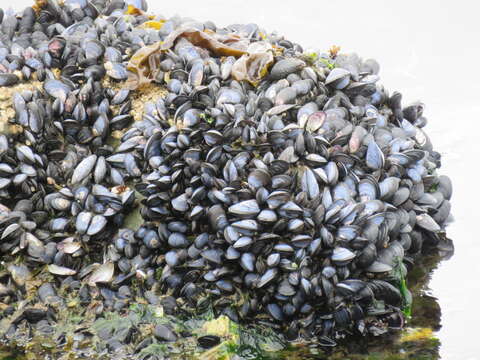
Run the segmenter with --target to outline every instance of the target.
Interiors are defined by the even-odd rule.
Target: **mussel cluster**
[[[124,311],[139,299],[164,306],[166,313],[196,313],[208,309],[242,323],[262,322],[284,331],[290,339],[316,336],[324,346],[334,346],[338,333],[378,334],[403,324],[402,309],[408,306],[408,290],[403,287],[406,270],[427,246],[435,246],[444,238],[444,226],[449,217],[452,188],[449,177],[437,175],[441,160],[423,129],[426,124],[423,103],[402,106],[400,93],[389,94],[378,82],[379,64],[374,60],[363,60],[355,54],[308,52],[278,34],[268,34],[255,24],[216,27],[212,22],[197,22],[176,17],[170,19],[147,14],[146,2],[138,0],[40,0],[20,13],[0,11],[0,91],[35,79],[42,87],[15,92],[11,100],[15,115],[9,119],[9,132],[0,135],[0,298],[4,318],[16,316],[2,335],[11,338],[23,320],[47,331],[62,300],[59,290],[79,295],[79,306],[87,306],[99,315],[105,310]],[[162,95],[142,105],[142,114],[134,105],[147,82],[163,91]],[[125,221],[135,213],[142,215],[143,222],[137,227]],[[35,278],[44,280],[28,286]]]

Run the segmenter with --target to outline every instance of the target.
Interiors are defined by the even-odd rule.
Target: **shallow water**
[[[270,31],[275,30],[305,47],[326,50],[332,45],[340,45],[344,52],[356,52],[364,58],[373,57],[381,64],[382,81],[388,89],[402,92],[405,103],[418,99],[426,104],[426,115],[430,121],[427,129],[436,150],[443,154],[443,166],[441,173],[450,175],[454,183],[453,212],[456,221],[448,228],[448,235],[455,242],[455,254],[450,260],[442,262],[431,274],[430,288],[425,295],[438,299],[426,308],[434,309],[437,302],[441,311],[426,316],[437,319],[442,328],[436,334],[441,342],[439,353],[443,359],[466,360],[480,359],[478,332],[480,317],[478,302],[480,295],[480,242],[478,236],[480,195],[478,181],[480,174],[478,169],[480,120],[480,93],[479,48],[480,24],[476,18],[480,8],[477,2],[469,0],[458,1],[434,0],[415,1],[409,0],[394,3],[390,1],[316,1],[298,0],[294,2],[238,0],[223,1],[213,0],[198,2],[182,0],[164,2],[150,0],[150,11],[168,16],[176,14],[201,20],[211,20],[220,25],[254,22]],[[0,0],[0,6],[5,8],[12,4],[18,9],[31,4],[32,0],[18,0],[14,2]]]

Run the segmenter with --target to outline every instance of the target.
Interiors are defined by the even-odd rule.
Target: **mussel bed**
[[[410,315],[412,298],[406,281],[408,272],[425,253],[449,244],[444,229],[450,218],[452,185],[448,177],[437,173],[441,160],[424,129],[427,123],[422,102],[403,106],[400,92],[389,93],[379,82],[379,63],[342,52],[335,46],[327,51],[309,51],[275,33],[269,33],[254,24],[217,27],[214,23],[150,14],[145,0],[38,0],[20,13],[0,10],[0,259],[0,340],[24,347],[32,337],[41,339],[46,348],[61,348],[85,356],[122,354],[142,359],[162,358],[167,344],[196,333],[200,348],[214,348],[238,341],[238,325],[268,329],[285,340],[310,340],[327,349],[346,337],[378,336],[403,327]],[[96,348],[84,346],[94,337]],[[207,351],[205,359],[217,356]]]

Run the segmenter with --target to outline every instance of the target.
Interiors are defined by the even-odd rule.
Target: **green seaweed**
[[[335,64],[329,61],[328,59],[324,58],[320,58],[319,61],[323,63],[327,68],[331,70],[335,68]]]
[[[402,310],[403,313],[407,319],[411,318],[412,312],[412,295],[410,291],[407,286],[407,280],[406,278],[407,274],[407,270],[405,266],[400,258],[394,258],[394,265],[392,273],[395,283],[401,294],[403,299],[403,303]]]
[[[125,218],[124,223],[124,227],[134,230],[137,230],[144,222],[144,220],[140,212],[140,207],[136,207],[129,212]],[[137,196],[137,191],[136,193],[136,198]]]
[[[285,339],[271,328],[257,325],[258,326],[245,327],[241,327],[239,332],[240,336],[239,343],[235,351],[238,355],[253,359],[273,359],[274,354],[280,351],[287,349],[287,345]]]
[[[204,113],[202,113],[199,115],[200,119],[201,119],[208,123],[209,124],[213,124],[214,120],[212,117]]]
[[[437,183],[433,184],[432,184],[428,190],[428,193],[434,193],[438,190],[439,184]]]
[[[139,354],[139,359],[143,360],[152,356],[164,355],[168,354],[168,346],[165,344],[160,344],[155,342],[142,349]]]
[[[304,55],[305,61],[311,65],[316,64],[314,63],[318,60],[319,56],[317,53],[312,51],[313,52],[305,52]]]

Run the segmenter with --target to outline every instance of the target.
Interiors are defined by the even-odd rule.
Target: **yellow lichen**
[[[238,341],[238,329],[237,325],[230,320],[227,316],[223,315],[215,319],[205,322],[202,327],[202,331],[209,335],[214,335],[225,338],[228,338],[234,341]]]
[[[138,28],[149,28],[157,30],[160,30],[163,26],[165,22],[165,20],[161,20],[157,21],[151,20],[152,21],[147,21],[141,24]]]
[[[204,324],[202,328],[207,334],[212,335],[216,335],[221,337],[225,337],[228,336],[230,331],[229,324],[230,321],[228,317],[224,316],[222,316],[218,318],[210,321],[208,321]]]
[[[404,333],[402,335],[399,340],[401,343],[408,342],[418,342],[432,339],[434,337],[432,329],[430,328],[424,327],[426,328],[412,328],[406,329]]]

